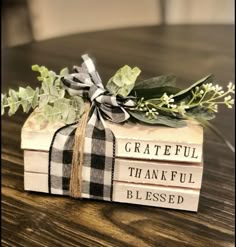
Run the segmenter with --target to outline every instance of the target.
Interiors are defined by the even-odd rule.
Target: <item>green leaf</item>
[[[135,97],[142,98],[142,97],[146,100],[154,98],[160,98],[165,92],[168,95],[173,95],[182,90],[180,89],[175,87],[166,86],[162,87],[150,88],[134,90],[132,91],[132,95],[137,96]]]
[[[57,78],[54,82],[54,87],[56,88],[58,97],[60,98],[64,98],[65,94],[65,90],[64,86],[61,81],[59,77],[58,80]]]
[[[39,76],[37,77],[38,81],[43,81],[45,79],[43,77]]]
[[[31,105],[27,99],[28,95],[27,97],[26,89],[21,87],[19,87],[19,89],[18,96],[21,98],[20,102],[21,100],[21,105],[24,113],[25,111],[26,113],[30,110],[31,106]]]
[[[55,104],[54,104],[57,109],[61,111],[61,119],[64,123],[69,124],[74,122],[78,120],[79,116],[83,113],[84,109],[84,103],[81,97],[77,96],[74,96],[70,99],[62,99],[55,102]]]
[[[12,89],[9,90],[9,95],[14,101],[18,101],[18,96],[16,91]]]
[[[20,103],[22,106],[23,111],[27,114],[30,109],[32,105],[33,100],[36,100],[34,99],[35,91],[35,90],[28,86],[25,88],[20,87],[19,90],[19,97],[21,98]]]
[[[77,115],[78,115],[78,117],[82,115],[84,111],[85,105],[84,107],[84,102],[82,98],[78,96],[74,96],[71,98],[72,102],[71,103],[75,110]]]
[[[49,94],[50,92],[50,88],[47,81],[43,81],[42,83],[42,87],[41,87],[43,91],[44,94]]]
[[[9,110],[8,112],[9,116],[13,115],[18,109],[20,105],[20,100],[19,102],[18,96],[15,90],[10,89],[9,92],[9,98],[8,96],[7,101],[9,106]]]
[[[45,114],[46,119],[50,122],[54,122],[55,118],[55,114],[56,116],[57,112],[56,113],[54,107],[49,105],[45,105],[42,109],[44,114]]]
[[[66,89],[63,88],[59,89],[58,96],[60,98],[64,98],[65,94],[65,90]]]
[[[82,111],[83,100],[78,96],[74,96],[73,99],[61,99],[57,100],[54,104],[54,113],[59,112],[60,112],[60,120],[67,124],[70,124],[78,120],[79,116],[79,111]],[[71,105],[69,104],[72,103]],[[73,100],[73,104],[72,102]]]
[[[18,97],[19,96],[21,98],[26,98],[27,97],[26,93],[26,89],[22,87],[19,87]]]
[[[69,74],[69,70],[66,66],[66,68],[63,68],[60,72],[60,76],[65,76]]]
[[[55,86],[59,87],[63,87],[62,83],[60,78],[57,78],[54,82]]]
[[[56,112],[60,112],[60,119],[64,122],[66,122],[66,120],[68,116],[70,108],[70,100],[63,98],[65,99],[60,99],[55,102],[54,105],[54,111]]]
[[[31,103],[33,98],[35,92],[36,91],[29,86],[28,85],[25,89],[26,97],[30,99],[28,99]]]
[[[194,118],[200,118],[206,120],[210,120],[215,118],[215,116],[214,112],[210,111],[206,108],[202,107],[196,107],[186,111],[186,115],[191,117]]]
[[[6,94],[1,93],[1,103],[4,105],[8,104],[7,103],[7,98]]]
[[[32,71],[39,71],[40,67],[40,66],[36,64],[31,66]]]
[[[33,96],[31,104],[33,109],[35,109],[38,105],[39,90],[39,88],[36,88],[36,89]]]
[[[42,77],[44,77],[44,78],[48,76],[49,71],[45,66],[41,66],[40,71]]]
[[[54,79],[52,78],[47,78],[46,81],[47,85],[48,83],[49,93],[53,96],[59,97],[58,96],[58,91],[55,85],[54,84]]]
[[[28,113],[31,107],[31,105],[27,100],[23,99],[21,99],[21,103],[23,111],[23,112]]]
[[[178,127],[182,127],[186,126],[186,125],[185,121],[180,120],[166,116],[159,115],[158,114],[157,119],[148,119],[145,114],[145,112],[137,111],[135,111],[129,110],[130,115],[136,119],[144,123],[145,123],[149,124],[154,125],[158,124],[176,128]]]
[[[71,106],[69,109],[66,121],[67,124],[70,124],[76,121],[77,120],[76,116],[76,112],[74,108]]]
[[[141,81],[137,82],[134,88],[134,90],[152,89],[154,89],[162,87],[175,87],[176,79],[177,78],[173,75],[164,75],[156,77]]]
[[[133,69],[127,65],[125,65],[116,72],[114,76],[110,78],[108,82],[106,87],[109,92],[113,95],[118,95],[126,97],[131,91],[134,88],[135,82],[141,71],[138,67],[134,67]]]
[[[213,77],[215,77],[211,74],[207,76],[194,83],[194,84],[187,88],[183,90],[182,90],[176,94],[174,95],[174,99],[177,101],[189,96],[190,94],[191,96],[191,92],[195,87],[199,86],[199,88],[202,84],[206,83],[210,83],[213,82]]]
[[[61,99],[58,99],[58,100],[54,102],[54,106],[57,107],[63,111],[67,109],[70,105],[70,100],[65,98]]]
[[[132,95],[134,95],[138,97],[144,97],[145,99],[158,98],[162,96],[165,92],[168,95],[170,95],[178,93],[181,89],[175,87],[176,77],[173,75],[163,75],[156,77],[152,78],[142,81],[137,82],[133,90],[132,91]]]
[[[54,80],[55,80],[56,76],[56,73],[52,71],[49,71],[48,73],[48,77],[49,77]]]
[[[49,96],[47,95],[41,95],[40,97],[39,104],[39,108],[41,108],[48,104],[49,100]]]

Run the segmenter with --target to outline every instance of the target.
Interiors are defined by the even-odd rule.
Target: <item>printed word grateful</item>
[[[192,146],[183,145],[175,144],[177,145],[170,144],[172,145],[164,144],[162,145],[153,143],[139,142],[130,142],[126,142],[126,143],[124,147],[126,153],[132,153],[135,155],[140,154],[146,156],[167,156],[171,157],[170,156],[174,157],[179,156],[187,158],[196,159],[198,159],[197,148]]]

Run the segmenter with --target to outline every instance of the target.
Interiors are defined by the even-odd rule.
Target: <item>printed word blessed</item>
[[[174,204],[182,204],[184,201],[184,197],[180,195],[169,194],[165,193],[160,193],[149,191],[130,190],[127,190],[127,199],[151,201],[163,203]]]

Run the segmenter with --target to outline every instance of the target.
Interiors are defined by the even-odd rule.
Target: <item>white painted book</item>
[[[203,168],[203,164],[201,163],[197,164],[193,163],[192,164],[168,162],[137,160],[116,158],[114,168],[114,181],[120,181],[141,184],[148,184],[179,187],[187,188],[200,189],[202,180]],[[25,172],[39,173],[44,174],[48,174],[48,167],[49,153],[44,151],[24,150],[24,168]]]
[[[131,203],[193,211],[197,211],[201,186],[203,170],[202,150],[203,142],[203,128],[196,124],[188,122],[186,127],[176,129],[172,128],[156,126],[152,126],[130,123],[120,125],[106,122],[112,130],[116,138],[116,158],[114,170],[113,201]],[[33,112],[24,125],[22,129],[21,146],[24,151],[24,178],[25,190],[43,192],[48,193],[48,153],[54,131],[63,125],[59,123],[52,125],[46,123],[39,125],[35,119],[37,113]]]
[[[199,125],[193,122],[188,121],[186,127],[178,128],[173,128],[162,126],[147,125],[129,122],[124,124],[114,124],[106,121],[107,126],[112,130],[116,138],[116,156],[122,158],[128,158],[146,160],[164,160],[177,162],[178,161],[194,163],[198,163],[202,162],[203,138],[203,128]],[[31,149],[35,150],[48,151],[50,146],[53,135],[56,129],[63,126],[63,124],[59,123],[51,125],[43,124],[39,125],[35,119],[36,113],[33,112],[23,126],[21,138],[21,149]]]

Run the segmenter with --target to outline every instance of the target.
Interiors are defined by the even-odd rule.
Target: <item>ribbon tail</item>
[[[69,190],[71,171],[72,158],[73,154],[73,149],[75,137],[75,133],[77,128],[77,123],[65,126],[57,130],[54,134],[51,145],[49,151],[48,179],[48,190],[50,194],[69,195]]]
[[[98,108],[93,103],[91,110],[91,116],[87,124],[85,133],[84,154],[84,159],[82,171],[82,176],[83,180],[82,187],[82,198],[90,198],[111,201],[112,199],[113,182],[113,178],[115,158],[115,139],[114,135],[111,130],[107,128]]]
[[[93,61],[88,55],[89,54],[85,54],[81,56],[84,62],[83,61],[82,67],[84,67],[91,76],[96,85],[101,88],[104,88],[103,84],[98,72],[97,71],[95,65]]]

